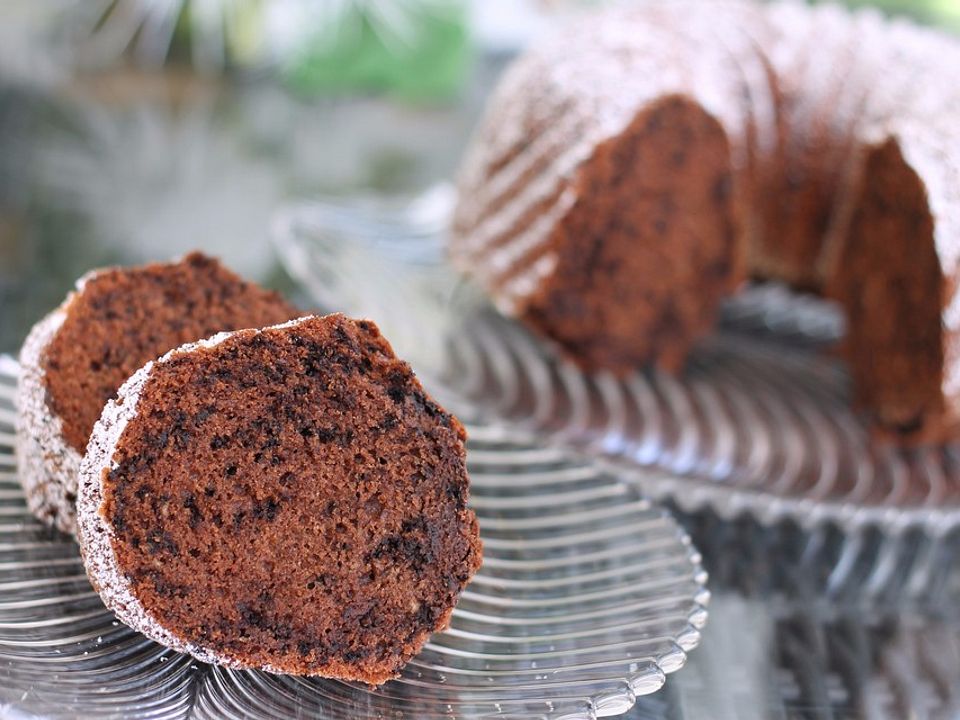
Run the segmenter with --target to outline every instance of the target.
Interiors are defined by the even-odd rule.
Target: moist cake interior
[[[896,141],[892,139],[868,149],[863,169],[864,179],[855,197],[849,236],[843,246],[832,290],[848,314],[846,343],[858,401],[881,410],[880,423],[905,433],[921,430],[924,417],[942,412],[941,380],[943,372],[943,355],[941,320],[942,294],[942,273],[933,238],[933,222],[922,181],[905,160]]]
[[[373,323],[331,316],[302,322],[294,330],[272,329],[259,333],[241,333],[215,347],[179,356],[156,366],[139,399],[137,416],[128,424],[115,453],[116,468],[104,474],[103,513],[117,534],[113,542],[118,562],[141,604],[162,624],[191,641],[247,664],[301,674],[328,674],[379,683],[393,675],[418,650],[427,635],[445,623],[460,591],[480,563],[476,519],[468,509],[462,426],[427,397],[406,364],[396,359]]]
[[[582,174],[577,201],[563,223],[558,224],[547,246],[560,249],[557,267],[545,289],[533,299],[526,311],[527,318],[588,367],[607,367],[624,371],[650,361],[677,369],[689,349],[689,341],[714,324],[720,298],[731,291],[737,222],[730,170],[730,151],[723,128],[698,103],[680,96],[665,97],[640,114],[626,131],[597,148]],[[528,262],[520,261],[518,273]]]

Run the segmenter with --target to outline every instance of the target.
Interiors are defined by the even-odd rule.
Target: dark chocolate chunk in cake
[[[83,466],[78,506],[79,535],[88,573],[106,603],[120,619],[158,641],[207,661],[238,667],[381,683],[393,676],[449,618],[459,594],[481,563],[476,517],[466,506],[468,492],[463,427],[427,395],[407,364],[397,359],[373,323],[332,316],[306,318],[263,330],[245,330],[181,348],[137,372],[108,405],[93,434]]]

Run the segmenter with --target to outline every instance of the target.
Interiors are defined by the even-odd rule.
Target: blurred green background
[[[291,284],[277,267],[267,240],[270,218],[285,201],[324,194],[413,193],[451,177],[486,96],[504,66],[530,39],[579,6],[602,4],[596,0],[298,0],[220,0],[197,3],[186,0],[5,0],[0,5],[0,352],[15,352],[31,324],[61,300],[77,276],[94,266],[166,258],[196,247],[220,255],[239,272],[287,290]],[[872,5],[960,32],[960,0],[849,0],[854,5]]]
[[[855,7],[872,6],[879,8],[887,12],[911,16],[918,21],[956,31],[960,30],[960,3],[956,0],[847,0],[845,4]]]

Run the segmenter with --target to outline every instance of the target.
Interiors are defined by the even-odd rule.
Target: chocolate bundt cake
[[[446,625],[459,595],[480,565],[481,548],[475,514],[466,507],[468,496],[463,427],[429,398],[407,364],[397,359],[373,323],[332,316],[303,318],[262,330],[242,330],[181,347],[137,371],[107,405],[92,434],[82,466],[78,505],[78,534],[87,572],[108,607],[125,623],[163,644],[203,660],[235,667],[383,683],[419,651],[430,634]]]
[[[958,299],[960,130],[955,120],[960,98],[953,76],[960,63],[957,41],[874,12],[782,0],[768,4],[737,0],[679,1],[603,10],[535,46],[507,71],[464,159],[449,251],[455,265],[477,280],[504,312],[517,316],[586,368],[624,372],[650,361],[674,370],[683,362],[693,343],[714,324],[720,300],[750,277],[778,280],[840,300],[849,317],[848,351],[857,398],[879,423],[912,438],[941,439],[956,432],[960,397],[960,303]]]
[[[217,332],[273,324],[299,316],[301,312],[278,296],[238,277],[212,259],[195,252],[175,263],[97,270],[80,279],[64,303],[34,327],[25,342],[20,357],[22,371],[18,389],[19,426],[17,436],[18,466],[30,509],[41,520],[66,532],[74,532],[74,507],[79,467],[90,433],[105,404],[129,376],[143,364],[184,343],[207,337]]]

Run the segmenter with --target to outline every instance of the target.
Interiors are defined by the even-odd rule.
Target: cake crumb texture
[[[92,581],[121,620],[172,647],[230,666],[380,683],[394,676],[435,631],[445,627],[459,595],[481,562],[477,520],[469,508],[463,427],[428,396],[407,364],[397,359],[373,322],[334,315],[306,318],[263,330],[244,330],[175,351],[139,372],[108,406],[93,435],[80,486],[81,546]]]

